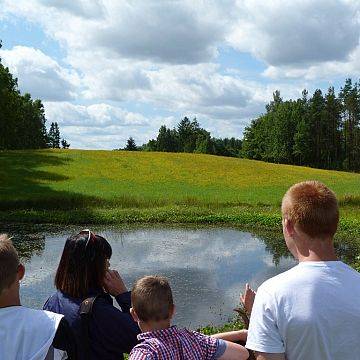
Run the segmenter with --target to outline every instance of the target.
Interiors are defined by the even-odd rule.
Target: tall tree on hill
[[[160,127],[156,141],[156,147],[157,151],[166,152],[177,152],[178,150],[178,135],[175,129],[169,129],[164,125]]]
[[[313,155],[311,161],[311,165],[317,167],[323,167],[322,157],[323,147],[323,141],[325,118],[325,101],[322,94],[321,89],[316,89],[310,101],[309,111],[309,115],[310,127],[312,136],[311,149]]]
[[[267,124],[268,122],[269,114],[265,114],[256,119],[252,120],[251,124],[245,128],[243,138],[241,155],[246,158],[258,160],[266,160],[266,153],[265,149],[268,139],[268,128]]]
[[[60,139],[61,139],[59,127],[57,122],[55,122],[54,125],[55,129],[54,134],[54,141],[55,139],[54,143],[56,148],[60,148]]]
[[[340,101],[336,98],[334,87],[329,87],[328,91],[325,97],[325,114],[326,124],[323,142],[324,149],[323,150],[324,155],[323,158],[326,165],[324,166],[327,168],[333,168],[333,169],[341,167],[341,129],[340,131],[341,123],[341,105]]]
[[[202,129],[202,130],[198,135],[196,139],[196,146],[194,152],[197,153],[211,154],[215,154],[216,149],[215,146],[213,139],[211,137],[210,133]]]
[[[301,108],[297,102],[291,100],[289,101],[282,102],[277,106],[276,115],[273,113],[269,114],[271,119],[273,119],[273,125],[269,134],[271,137],[268,141],[272,143],[271,156],[274,162],[292,164],[294,161],[293,157],[294,137],[297,125],[297,124],[301,119]]]
[[[277,90],[273,93],[273,100],[268,104],[266,106],[267,113],[269,113],[273,111],[276,111],[277,108],[283,101],[281,97],[280,92],[281,91]]]
[[[310,164],[311,160],[312,152],[311,146],[312,142],[311,125],[309,119],[309,106],[308,93],[306,89],[302,93],[302,98],[297,100],[298,106],[299,106],[298,119],[296,123],[296,128],[294,136],[294,144],[293,149],[294,163],[296,164],[303,165]]]
[[[50,148],[60,148],[60,133],[59,128],[57,122],[52,122],[50,126],[50,129],[48,135],[48,143]]]
[[[179,140],[180,151],[184,152],[188,152],[190,153],[195,151],[196,147],[197,137],[204,129],[201,129],[198,122],[196,118],[191,121],[185,116],[179,123],[177,127],[177,132]]]
[[[360,115],[359,102],[359,86],[357,83],[353,85],[351,79],[346,79],[345,86],[341,89],[339,97],[342,103],[342,127],[344,142],[344,160],[343,164],[346,169],[350,170],[354,170],[358,168],[359,162],[358,158],[359,154],[359,119]]]
[[[127,140],[127,144],[124,150],[131,151],[137,151],[138,149],[136,145],[135,140],[131,137]]]
[[[55,143],[54,136],[55,130],[54,126],[54,122],[53,121],[50,125],[49,131],[48,134],[48,146],[49,148],[53,148],[55,147],[54,144]]]

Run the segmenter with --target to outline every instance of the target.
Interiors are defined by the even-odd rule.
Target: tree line
[[[30,94],[26,93],[23,96],[18,88],[17,79],[13,77],[8,68],[3,65],[0,57],[0,150],[11,149],[30,149],[53,148],[67,148],[70,146],[65,139],[61,139],[59,127],[56,122],[52,123],[48,133],[46,127],[46,121],[44,107],[40,100],[33,100]]]
[[[359,82],[353,83],[351,79],[347,79],[337,95],[332,86],[324,95],[318,88],[310,98],[307,91],[303,90],[301,99],[284,101],[281,97],[278,90],[273,95],[273,99],[266,107],[266,113],[253,120],[244,132],[243,145],[241,153],[243,157],[277,163],[302,165],[319,168],[355,171],[360,170],[360,86]]]
[[[240,155],[242,143],[240,139],[233,138],[215,138],[206,130],[200,126],[196,118],[192,120],[185,116],[173,129],[169,128],[164,125],[161,126],[158,132],[156,139],[152,139],[147,143],[139,147],[137,147],[133,138],[131,137],[127,140],[127,144],[125,150],[133,151],[137,150],[146,151],[173,152],[200,153],[235,157],[239,157]]]
[[[360,170],[360,82],[353,83],[351,79],[347,79],[337,95],[331,86],[324,95],[319,88],[310,97],[307,90],[303,90],[301,97],[295,100],[283,100],[278,90],[274,92],[272,101],[266,105],[266,112],[255,119],[245,128],[242,140],[234,138],[227,138],[221,139],[212,137],[210,133],[201,127],[195,117],[191,122],[187,117],[183,118],[175,128],[168,128],[164,125],[160,127],[156,138],[137,148],[133,137],[128,140],[125,150],[159,151],[200,153],[247,158],[276,163],[281,163],[314,167],[318,168],[355,171]]]

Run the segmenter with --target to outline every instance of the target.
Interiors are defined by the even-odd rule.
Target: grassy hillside
[[[282,196],[290,185],[301,180],[316,179],[324,182],[336,191],[342,204],[343,212],[349,220],[357,221],[357,212],[360,201],[360,174],[321,170],[294,166],[271,164],[257,161],[196,154],[156,153],[109,151],[50,150],[22,151],[0,152],[0,220],[7,221],[72,222],[170,221],[178,222],[195,221],[209,222],[226,221],[235,221],[253,223],[254,213],[260,222],[278,223],[279,217],[278,211]]]

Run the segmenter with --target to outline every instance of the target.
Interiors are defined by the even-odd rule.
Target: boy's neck
[[[3,291],[0,297],[0,308],[10,307],[11,306],[19,306],[21,305],[20,300],[19,291],[13,291],[15,290],[10,288],[10,289],[3,290]]]
[[[333,244],[333,238],[329,238],[327,239],[307,239],[306,251],[301,251],[298,253],[300,262],[309,261],[334,261],[338,260]]]
[[[154,321],[144,322],[140,321],[139,326],[142,332],[148,332],[160,330],[163,330],[171,327],[171,323],[170,319],[166,319],[168,320],[158,321]]]

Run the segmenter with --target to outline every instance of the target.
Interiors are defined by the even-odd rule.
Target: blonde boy
[[[76,345],[71,331],[68,324],[62,315],[46,311],[32,309],[21,306],[19,292],[20,286],[20,282],[24,276],[25,270],[24,266],[20,263],[18,255],[10,239],[5,235],[0,235],[0,360],[40,360],[44,359],[49,360],[65,357],[70,360],[77,359],[76,349]]]

